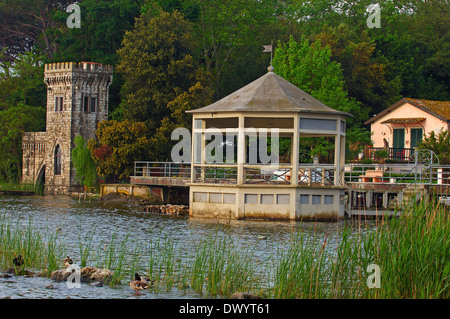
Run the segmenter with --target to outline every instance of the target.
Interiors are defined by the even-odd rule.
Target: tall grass
[[[341,232],[328,240],[335,243],[334,248],[327,247],[326,235],[322,244],[307,241],[313,234],[296,233],[293,237],[288,247],[276,260],[274,267],[276,269],[273,281],[272,297],[277,298],[424,298],[450,298],[450,264],[449,259],[450,245],[448,240],[449,230],[449,210],[442,205],[425,201],[419,204],[410,205],[399,218],[379,221],[374,229],[370,230],[357,225],[359,229],[351,229],[352,225],[346,225]],[[381,272],[381,288],[369,288],[367,281],[372,273],[368,273],[368,267],[372,264],[378,265]]]
[[[55,233],[44,232],[44,234],[34,228],[30,219],[27,226],[23,225],[18,220],[17,224],[13,224],[9,218],[2,216],[0,222],[0,264],[2,269],[14,268],[12,260],[20,254],[24,259],[23,269],[32,268],[42,270],[47,270],[50,272],[60,267],[60,262],[64,255],[63,245]]]
[[[223,295],[228,296],[237,291],[252,291],[255,287],[255,268],[251,252],[240,249],[234,245],[231,237],[224,237],[220,236],[216,233],[212,233],[202,241],[196,245],[195,254],[191,268],[187,269],[189,271],[188,275],[191,286],[196,292],[205,292],[209,295]]]
[[[221,296],[230,297],[235,291],[261,294],[271,298],[450,298],[449,227],[449,209],[440,204],[425,201],[407,207],[400,217],[388,219],[383,218],[368,226],[364,221],[351,221],[336,225],[337,231],[332,235],[304,229],[301,224],[291,235],[290,240],[277,246],[269,245],[263,261],[259,261],[249,246],[245,248],[230,234],[215,230],[200,240],[189,243],[192,247],[186,251],[184,242],[178,242],[169,236],[162,237],[156,234],[145,241],[127,235],[120,241],[114,233],[109,243],[94,243],[94,231],[90,230],[85,237],[79,236],[79,257],[82,266],[94,265],[111,269],[115,275],[110,285],[126,283],[138,272],[154,280],[152,292],[166,291],[177,288],[187,292],[191,291],[208,296]],[[21,253],[25,260],[25,268],[57,270],[68,250],[58,232],[41,232],[33,226],[32,222],[12,224],[10,219],[2,215],[0,219],[0,268],[5,269],[12,267],[12,259]],[[369,288],[367,282],[370,274],[367,267],[372,264],[378,265],[381,271],[381,288]]]

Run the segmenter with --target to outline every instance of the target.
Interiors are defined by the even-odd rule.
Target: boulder
[[[231,299],[263,299],[262,297],[252,294],[248,293],[236,292],[231,297]]]
[[[57,281],[64,281],[68,279],[68,278],[72,273],[72,271],[68,271],[67,269],[62,269],[54,271],[53,271],[50,276],[50,279]]]
[[[91,274],[89,278],[91,282],[109,283],[111,281],[113,274],[111,270],[104,268],[102,269],[97,269],[92,273]],[[83,274],[83,270],[82,268],[82,272]]]
[[[104,268],[100,269],[93,267],[84,267],[80,269],[80,281],[86,283],[98,282],[103,283],[108,283],[111,281],[113,274],[109,269]],[[68,279],[68,278],[73,272],[69,270],[65,269],[55,270],[51,275],[50,278],[57,281],[63,281]]]

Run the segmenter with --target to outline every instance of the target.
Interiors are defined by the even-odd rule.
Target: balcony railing
[[[369,158],[373,160],[378,160],[377,152],[379,151],[386,150],[388,154],[387,155],[386,159],[397,161],[408,162],[414,162],[414,148],[388,148],[378,147],[374,147],[369,149]]]

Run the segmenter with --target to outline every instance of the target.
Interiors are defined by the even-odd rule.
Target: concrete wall
[[[338,188],[325,188],[269,186],[265,187],[207,186],[190,185],[190,200],[189,204],[191,217],[234,219],[292,220],[336,220],[344,218],[344,203],[343,198],[345,190]]]
[[[129,195],[140,196],[147,196],[151,194],[150,192],[150,188],[147,186],[138,185],[124,184],[101,184],[100,187],[100,196],[102,196],[106,195],[110,193],[114,193],[123,194],[129,196]]]

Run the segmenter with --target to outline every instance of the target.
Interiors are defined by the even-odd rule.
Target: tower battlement
[[[60,63],[53,63],[45,64],[44,69],[46,73],[58,72],[63,71],[78,71],[91,72],[91,71],[109,74],[113,73],[113,65],[106,65],[98,63],[92,62],[62,62]]]

